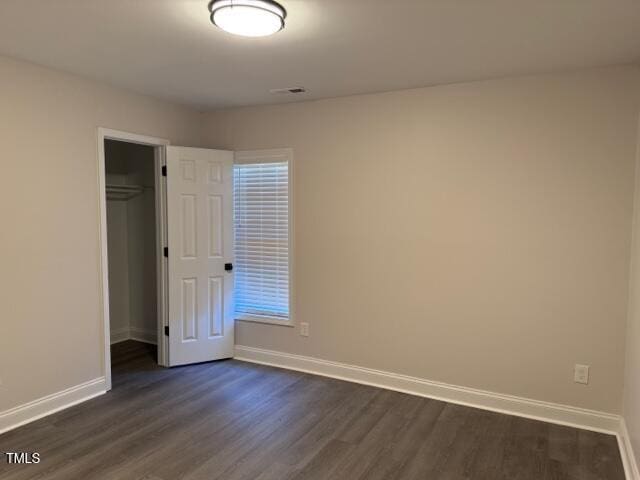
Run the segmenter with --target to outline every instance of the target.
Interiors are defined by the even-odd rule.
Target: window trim
[[[234,154],[234,164],[247,164],[287,162],[288,166],[288,201],[289,253],[288,259],[289,275],[289,314],[288,318],[264,315],[236,314],[234,309],[235,320],[239,321],[272,325],[290,327],[296,327],[295,304],[295,282],[294,275],[295,247],[294,208],[295,204],[294,197],[294,165],[293,150],[290,148],[280,148],[276,149],[253,150],[237,151]]]

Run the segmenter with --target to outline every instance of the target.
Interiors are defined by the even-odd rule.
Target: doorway
[[[107,390],[111,390],[111,358],[112,316],[109,308],[114,309],[114,317],[128,311],[129,325],[117,318],[112,336],[122,335],[151,341],[152,335],[149,330],[154,314],[147,301],[146,307],[137,310],[131,305],[132,285],[117,284],[124,276],[112,275],[114,294],[126,292],[119,300],[110,300],[109,249],[117,249],[109,244],[109,221],[117,226],[117,215],[108,213],[108,184],[110,196],[134,194],[144,200],[144,190],[154,190],[147,198],[148,210],[134,222],[136,228],[142,226],[148,232],[142,236],[148,239],[153,236],[150,217],[155,217],[155,252],[149,245],[150,240],[145,241],[146,248],[136,247],[142,259],[136,259],[135,265],[143,264],[143,271],[138,278],[155,286],[157,307],[155,311],[157,354],[157,364],[166,367],[213,361],[233,357],[234,347],[233,250],[233,151],[169,146],[166,140],[118,131],[98,128],[98,170],[102,296],[104,343],[104,371]],[[139,323],[131,324],[133,312],[144,311],[144,333],[138,330]],[[111,165],[110,151],[129,151]],[[138,283],[135,292],[146,291],[147,297],[152,297],[152,288]],[[153,187],[150,180],[151,151],[153,151]],[[156,262],[155,279],[145,275],[145,271],[153,276],[152,262]],[[119,301],[127,303],[124,310]],[[130,284],[131,272],[126,272]],[[135,165],[139,162],[146,162],[144,166]]]
[[[100,194],[102,287],[104,328],[104,364],[107,389],[111,389],[111,347],[122,349],[125,342],[135,342],[147,345],[147,350],[162,367],[167,365],[167,341],[164,334],[164,328],[167,324],[167,264],[163,255],[166,242],[166,183],[163,176],[166,140],[99,128],[98,137],[98,175]]]
[[[157,346],[157,324],[158,320],[156,228],[154,147],[116,140],[106,139],[105,144],[105,161],[109,300],[111,348],[118,343],[135,341]]]

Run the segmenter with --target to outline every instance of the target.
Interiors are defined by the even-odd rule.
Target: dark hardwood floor
[[[0,480],[36,479],[211,480],[270,480],[445,479],[528,480],[593,479],[624,480],[616,437],[505,415],[311,375],[235,361],[223,361],[164,370],[156,365],[154,348],[137,342],[124,342],[113,346],[113,391],[0,436],[0,452],[19,451],[40,452],[41,463],[32,465],[10,465],[0,458]]]

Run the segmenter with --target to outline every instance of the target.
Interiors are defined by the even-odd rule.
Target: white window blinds
[[[235,306],[237,319],[246,316],[260,316],[273,317],[286,321],[289,316],[289,166],[287,161],[270,163],[251,163],[235,164],[234,169],[235,282]]]

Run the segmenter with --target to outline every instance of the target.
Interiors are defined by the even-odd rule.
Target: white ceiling
[[[231,36],[212,26],[208,18],[207,0],[0,0],[0,53],[94,78],[139,92],[206,109],[218,107],[270,103],[391,90],[496,77],[638,62],[640,58],[640,0],[280,0],[289,12],[286,29],[271,37],[255,39]],[[303,85],[309,93],[294,97],[270,95],[269,89]]]

